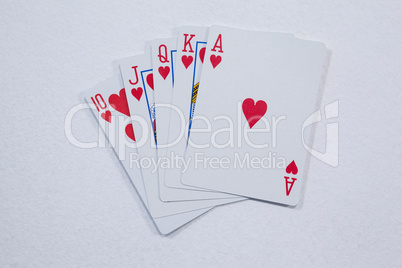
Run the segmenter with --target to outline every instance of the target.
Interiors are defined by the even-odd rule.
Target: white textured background
[[[233,1],[132,1],[24,1],[0,1],[0,143],[0,267],[196,267],[201,266],[242,267],[402,267],[402,231],[401,142],[402,30],[402,1]],[[168,37],[174,28],[184,24],[207,26],[217,24],[249,29],[290,32],[299,37],[326,42],[332,54],[322,105],[339,99],[340,165],[334,169],[312,158],[303,206],[296,210],[250,201],[215,209],[169,237],[161,237],[150,223],[123,170],[110,148],[80,149],[68,143],[64,133],[64,119],[69,109],[78,103],[80,93],[112,74],[111,61],[141,52],[146,41],[159,37]],[[96,125],[88,110],[74,116],[74,135],[84,141],[95,141],[97,136]],[[325,124],[318,127],[314,147],[322,150],[325,142]]]

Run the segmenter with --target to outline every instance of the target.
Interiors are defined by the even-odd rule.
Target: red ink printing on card
[[[158,68],[159,73],[162,77],[165,81],[170,72],[170,67],[168,66],[162,67],[162,66]]]
[[[219,65],[222,59],[222,57],[220,56],[211,55],[210,58],[211,63],[214,69],[215,69],[215,67]]]
[[[154,90],[153,74],[151,73],[147,75],[146,79],[147,83],[152,90]]]
[[[199,56],[202,63],[203,63],[205,55],[206,50],[205,46],[204,48],[201,48],[199,52]]]
[[[294,159],[286,168],[286,173],[290,174],[291,173],[295,175],[298,173],[298,169],[294,161]]]
[[[119,95],[115,94],[112,94],[109,98],[109,103],[113,108],[121,113],[126,114],[124,115],[130,116],[129,110],[127,102],[126,94],[124,88],[120,90]]]
[[[249,98],[248,98],[243,101],[242,105],[242,109],[246,119],[247,119],[248,123],[251,129],[262,117],[266,113],[267,109],[267,105],[264,101],[260,100],[256,102],[255,104],[253,99]]]
[[[133,88],[131,91],[131,93],[139,102],[143,93],[143,89],[140,87],[136,88]]]
[[[128,124],[125,128],[126,135],[132,140],[135,141],[135,138],[132,124],[130,124],[132,123]]]
[[[112,116],[110,111],[107,110],[107,111],[101,114],[101,117],[106,121],[110,123],[111,123],[111,116]]]
[[[186,69],[190,66],[193,61],[193,57],[191,56],[187,56],[183,55],[181,59],[183,64]]]

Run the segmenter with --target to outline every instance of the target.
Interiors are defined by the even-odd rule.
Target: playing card
[[[204,60],[207,43],[208,42],[198,41],[196,43],[195,56],[195,60],[193,76],[192,85],[192,95],[190,109],[189,134],[191,129],[191,125],[194,113],[198,91],[202,68]]]
[[[192,163],[182,175],[182,182],[187,185],[200,187],[288,205],[296,205],[299,199],[300,189],[305,175],[305,163],[308,155],[302,144],[302,138],[308,139],[309,133],[303,130],[303,123],[314,111],[322,69],[326,52],[325,45],[321,43],[291,38],[260,32],[254,32],[215,26],[210,28],[208,40],[197,100],[197,105],[186,155],[186,159],[191,159]]]
[[[200,74],[202,62],[200,59],[200,52],[202,45],[206,43],[208,28],[204,27],[184,26],[178,30],[177,51],[175,66],[175,73],[176,77],[174,85],[172,100],[172,105],[178,109],[182,113],[171,113],[170,119],[169,140],[171,145],[167,150],[167,155],[173,155],[184,156],[184,147],[186,147],[191,115],[191,110],[195,100],[193,96],[194,83],[198,78],[197,74]],[[165,169],[162,174],[166,186],[175,188],[186,189],[195,189],[194,187],[190,187],[182,184],[178,175],[177,169]],[[198,63],[198,69],[196,63]]]
[[[127,96],[128,108],[132,115],[132,127],[135,134],[135,141],[138,151],[139,157],[134,159],[135,163],[140,166],[142,172],[148,203],[150,214],[156,218],[215,206],[242,200],[242,198],[235,198],[208,200],[185,202],[162,202],[159,197],[158,176],[158,167],[161,163],[157,156],[156,146],[158,133],[155,130],[155,120],[153,71],[151,68],[151,60],[150,53],[136,56],[123,59],[119,61],[122,76],[125,89],[125,96]]]
[[[174,56],[176,49],[176,38],[166,38],[164,39],[157,39],[150,42],[152,61],[152,66],[155,71],[154,80],[154,93],[156,106],[154,107],[159,120],[156,123],[156,127],[158,131],[158,150],[159,156],[163,156],[166,146],[168,142],[169,120],[171,109],[170,109],[173,87],[173,78]]]
[[[198,91],[200,78],[204,59],[206,47],[207,42],[201,41],[195,41],[195,52],[194,59],[195,57],[194,63],[191,88],[192,88],[192,94],[190,106],[189,127],[187,137],[189,134],[191,129],[191,125],[194,113]],[[169,170],[167,178],[169,178],[167,183],[169,187],[182,189],[186,189],[201,190],[200,188],[190,186],[182,184],[180,177],[178,173],[179,170]],[[185,141],[187,138],[183,139],[180,143],[176,144],[171,148],[171,152],[180,153],[184,153],[185,147],[187,145]]]
[[[181,87],[178,86],[178,91],[182,88],[189,88],[191,84],[192,91],[191,104],[190,102],[189,128],[188,133],[185,138],[182,139],[168,149],[169,152],[178,155],[184,155],[187,144],[187,136],[190,132],[192,122],[192,118],[194,113],[199,85],[199,81],[202,71],[202,65],[203,67],[206,48],[206,35],[207,31],[205,28],[203,38],[194,41],[193,47],[195,62],[193,68],[192,79],[182,79]],[[165,184],[169,187],[184,189],[197,189],[197,187],[190,187],[183,184],[180,179],[180,169],[167,169],[164,176]],[[179,40],[181,35],[184,36],[178,41],[178,45],[182,42],[182,50],[185,50],[186,43],[188,35],[187,33],[192,31],[192,27],[183,27],[179,32]],[[269,33],[269,35],[276,36],[283,38],[293,38],[292,34],[276,33]],[[222,40],[213,40],[218,46],[222,46]],[[178,63],[178,70],[181,65],[182,64]],[[170,121],[174,123],[175,119]],[[178,58],[181,56],[178,53]],[[199,131],[205,131],[204,129]],[[196,27],[200,31],[200,29]],[[176,84],[175,89],[176,91]]]
[[[130,116],[127,107],[127,103],[117,101],[117,97],[122,91],[122,82],[118,75],[100,83],[84,94],[85,99],[91,109],[101,128],[105,133],[126,171],[144,204],[148,208],[148,204],[144,186],[140,169],[130,166],[129,157],[132,154],[137,154],[137,150],[133,141],[134,135],[130,126]],[[198,217],[210,209],[203,209],[155,219],[152,219],[160,233],[164,234],[168,234],[187,223]],[[121,144],[125,146],[118,146]]]
[[[168,131],[171,123],[169,121],[171,111],[176,112],[176,110],[172,109],[171,102],[173,86],[173,79],[174,75],[173,68],[175,59],[174,55],[176,51],[176,39],[170,38],[172,39],[157,39],[151,42],[152,60],[153,69],[158,70],[153,77],[154,81],[155,111],[157,115],[156,125],[158,140],[157,138],[158,143],[157,147],[159,159],[167,159],[166,153],[166,149],[168,145]],[[163,181],[163,169],[159,169],[159,195],[161,200],[166,202],[171,201],[182,201],[199,200],[219,198],[228,198],[228,194],[215,193],[206,195],[205,191],[191,191],[187,190],[179,191],[175,188],[166,187]],[[200,64],[196,64],[198,58],[196,58],[195,66],[200,69]]]

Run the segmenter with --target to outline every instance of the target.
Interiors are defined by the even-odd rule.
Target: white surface
[[[0,32],[1,39],[0,80],[1,91],[0,120],[0,267],[131,267],[237,266],[372,267],[402,267],[402,239],[401,134],[402,34],[400,30],[402,6],[399,1],[344,1],[324,1],[224,1],[208,4],[198,1],[123,2],[73,3],[1,1]],[[147,40],[169,36],[173,29],[184,24],[205,25],[218,24],[249,29],[292,32],[298,37],[326,42],[332,54],[325,90],[322,100],[323,105],[339,99],[340,163],[336,169],[312,158],[302,207],[296,210],[257,202],[247,201],[215,209],[166,239],[157,234],[112,150],[107,148],[79,149],[70,144],[64,135],[64,119],[70,109],[79,102],[79,94],[112,74],[111,61],[141,52]],[[88,110],[74,116],[73,132],[82,141],[97,140],[96,122]],[[314,147],[322,150],[325,142],[325,124],[320,124],[317,129]]]

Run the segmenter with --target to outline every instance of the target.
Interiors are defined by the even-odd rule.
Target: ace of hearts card
[[[186,157],[194,162],[181,176],[182,184],[213,190],[289,205],[296,205],[298,201],[308,152],[303,148],[302,138],[308,140],[309,132],[303,128],[303,122],[314,112],[326,51],[325,44],[281,36],[274,36],[269,33],[247,31],[218,26],[210,27],[197,101]],[[205,121],[211,123],[210,131],[205,131]]]

